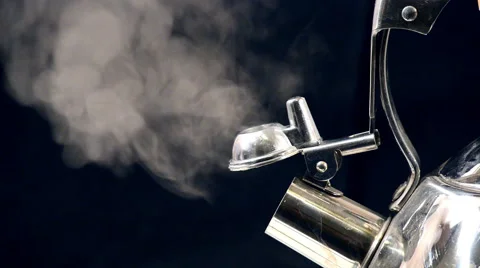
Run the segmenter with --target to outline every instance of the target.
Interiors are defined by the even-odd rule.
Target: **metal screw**
[[[318,172],[323,173],[327,171],[328,167],[327,163],[323,161],[321,161],[316,164],[316,168]]]
[[[413,21],[417,18],[418,14],[418,12],[416,8],[412,6],[406,6],[402,11],[402,17],[405,21],[409,22]]]

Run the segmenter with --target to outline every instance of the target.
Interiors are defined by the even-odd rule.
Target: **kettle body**
[[[392,217],[384,217],[353,201],[344,196],[334,196],[316,187],[303,178],[295,178],[284,196],[266,230],[267,234],[316,263],[322,267],[343,268],[366,267],[376,268],[445,267],[467,268],[480,267],[480,137],[434,171],[422,178],[420,183],[400,211]]]
[[[280,203],[266,230],[267,234],[324,268],[419,268],[423,267],[456,268],[480,268],[480,138],[472,142],[456,155],[445,162],[437,170],[420,177],[420,159],[401,123],[395,107],[389,85],[387,55],[390,31],[394,29],[403,29],[427,35],[441,12],[450,0],[376,0],[371,39],[369,110],[369,131],[334,140],[323,140],[319,134],[312,116],[304,98],[296,97],[289,100],[287,106],[290,125],[270,124],[245,130],[238,135],[234,143],[230,165],[231,171],[242,171],[267,165],[301,153],[304,157],[306,168],[305,176],[294,179]],[[397,143],[408,163],[411,175],[397,190],[389,207],[392,213],[391,217],[385,217],[350,199],[329,183],[341,166],[343,157],[378,149],[380,145],[379,132],[375,127],[376,95],[377,79],[383,109]]]
[[[480,266],[480,194],[466,191],[449,184],[440,176],[428,176],[419,186],[400,212],[393,218],[385,235],[369,266],[373,268],[388,267],[449,267],[468,268]]]
[[[467,268],[480,266],[480,138],[471,143],[456,155],[444,163],[435,171],[426,176],[402,209],[392,220],[388,229],[369,267],[450,267]]]

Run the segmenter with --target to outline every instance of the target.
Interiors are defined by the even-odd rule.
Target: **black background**
[[[316,267],[312,263],[263,233],[275,209],[294,175],[303,173],[303,162],[299,157],[246,173],[223,173],[215,175],[215,202],[183,199],[161,188],[141,169],[137,168],[126,178],[117,178],[107,169],[92,165],[77,170],[66,168],[61,159],[61,147],[53,142],[49,125],[35,110],[20,106],[2,90],[0,100],[0,267],[85,267],[92,268],[115,267],[141,268],[174,267]],[[480,102],[480,15],[476,1],[453,0],[445,9],[429,35],[425,36],[405,31],[393,31],[390,48],[390,72],[392,89],[400,117],[422,160],[422,172],[429,172],[480,134],[480,118],[478,109]],[[275,13],[287,14],[278,34],[261,48],[273,55],[277,54],[308,25],[308,30],[322,36],[328,55],[317,59],[314,53],[307,62],[305,93],[320,132],[325,139],[337,138],[367,130],[369,38],[373,8],[373,0],[314,1],[294,1],[281,1]],[[344,167],[332,183],[351,198],[385,215],[394,189],[408,177],[408,167],[393,138],[379,105],[377,122],[384,142],[380,150],[346,158]],[[277,115],[279,122],[286,122],[286,114],[284,110]]]

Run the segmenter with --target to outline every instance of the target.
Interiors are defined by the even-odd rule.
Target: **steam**
[[[143,165],[159,182],[177,193],[193,197],[208,197],[208,175],[227,166],[234,135],[245,125],[266,121],[262,103],[269,100],[251,75],[238,64],[235,57],[241,52],[247,65],[255,64],[265,74],[275,78],[269,84],[276,87],[282,106],[286,98],[293,96],[300,82],[295,73],[281,63],[262,59],[244,50],[240,37],[259,35],[262,30],[251,27],[248,16],[251,7],[245,4],[233,6],[218,0],[50,0],[24,1],[16,0],[1,4],[2,27],[6,32],[1,44],[8,55],[7,73],[11,95],[21,104],[37,108],[52,124],[55,140],[64,146],[64,159],[69,166],[80,167],[92,162],[119,170],[137,163]]]

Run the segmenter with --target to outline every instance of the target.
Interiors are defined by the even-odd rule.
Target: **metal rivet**
[[[405,21],[409,22],[413,21],[417,18],[418,14],[418,12],[416,8],[412,6],[406,6],[402,11],[402,17]]]
[[[328,167],[327,163],[323,161],[321,161],[316,164],[316,168],[318,172],[323,173],[327,171]]]

